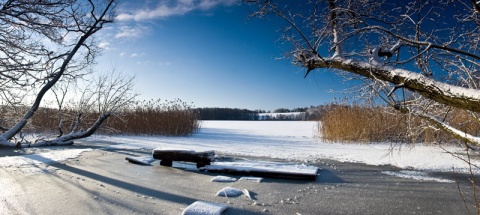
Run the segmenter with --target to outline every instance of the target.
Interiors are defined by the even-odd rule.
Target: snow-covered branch
[[[322,60],[317,60],[312,62],[311,58],[307,63],[301,58],[297,58],[297,62],[301,63],[304,67],[311,68],[329,68],[342,70],[373,79],[377,79],[389,82],[395,85],[402,84],[404,88],[420,94],[425,97],[446,105],[473,111],[480,111],[480,90],[474,89],[470,89],[450,84],[437,81],[433,79],[412,71],[392,67],[385,65],[375,65],[368,62],[365,62],[341,58],[333,58]]]
[[[477,146],[480,146],[480,137],[475,136],[467,133],[456,128],[450,125],[443,120],[440,119],[432,115],[428,114],[423,111],[415,110],[413,109],[400,106],[397,106],[396,109],[406,114],[411,114],[427,121],[436,128],[441,130],[447,133],[451,136],[457,139],[462,141],[462,142]]]

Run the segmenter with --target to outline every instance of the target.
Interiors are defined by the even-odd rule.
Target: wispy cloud
[[[226,6],[230,6],[239,1],[237,0],[172,0],[164,0],[157,4],[153,9],[150,8],[140,9],[133,11],[127,11],[119,14],[116,19],[120,21],[131,21],[129,20],[139,21],[150,20],[175,16],[183,15],[195,10],[208,10],[217,6],[223,5]]]
[[[132,58],[134,58],[143,56],[147,55],[144,53],[137,54],[139,53],[133,53],[129,56]]]
[[[114,37],[117,38],[138,38],[144,35],[149,33],[150,29],[148,27],[144,26],[121,26],[118,28],[118,32],[117,32]]]

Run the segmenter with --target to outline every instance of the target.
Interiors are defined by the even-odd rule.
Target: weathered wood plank
[[[319,171],[318,167],[301,165],[286,164],[282,163],[257,161],[255,162],[249,161],[245,161],[241,162],[216,162],[212,165],[206,166],[200,169],[203,170],[207,170],[208,172],[217,173],[236,175],[253,176],[259,177],[280,178],[290,179],[311,180],[316,180]]]
[[[198,151],[178,149],[153,149],[153,158],[161,160],[160,165],[167,166],[172,166],[172,161],[179,161],[192,162],[197,164],[197,168],[203,167],[207,165],[210,165],[213,160],[215,156],[215,151]]]

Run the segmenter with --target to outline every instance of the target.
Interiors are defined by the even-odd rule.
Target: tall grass
[[[135,106],[124,109],[109,118],[96,133],[105,134],[151,135],[178,136],[188,136],[198,132],[200,125],[198,119],[198,115],[192,106],[178,99],[171,101],[152,100],[136,102]],[[59,134],[59,113],[57,109],[49,108],[40,108],[29,123],[26,129],[29,132],[38,133]],[[98,118],[98,113],[91,111],[82,111],[71,108],[65,108],[62,112],[63,121],[62,128],[67,133],[73,129],[73,126],[80,117],[81,121],[76,131],[85,130]]]
[[[319,135],[324,141],[341,142],[353,142],[368,143],[377,142],[432,143],[455,142],[456,140],[444,132],[430,126],[418,118],[400,113],[383,106],[363,105],[354,104],[350,105],[332,104],[326,106],[326,110],[319,123]],[[447,123],[457,128],[475,135],[480,134],[480,130],[479,123],[469,115],[466,111],[453,109],[446,119]]]
[[[187,136],[197,132],[200,127],[200,123],[198,120],[198,114],[191,105],[181,101],[180,98],[172,101],[166,101],[162,103],[160,100],[154,100],[138,102],[135,108],[124,110],[120,117],[115,117],[108,120],[107,126],[115,129],[127,134],[156,135],[175,136]]]

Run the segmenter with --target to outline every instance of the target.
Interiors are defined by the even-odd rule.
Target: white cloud
[[[238,2],[237,0],[202,0],[198,5],[200,9],[205,10],[207,10],[217,6],[220,5],[230,6]]]
[[[129,56],[133,58],[144,56],[147,54],[143,53],[139,54],[137,53],[133,53]]]
[[[117,38],[138,38],[148,33],[150,30],[148,27],[144,26],[133,26],[135,27],[129,26],[121,26],[118,28],[118,32],[117,32],[114,37]]]
[[[140,9],[133,12],[128,12],[120,13],[116,18],[117,20],[122,21],[127,21],[132,20],[137,21],[150,20],[159,18],[163,18],[173,16],[183,15],[189,12],[196,10],[208,10],[214,7],[221,5],[230,6],[236,3],[238,0],[178,0],[176,1],[161,1],[155,8],[151,9]]]
[[[122,52],[118,55],[121,57],[125,56],[127,53],[126,52]]]
[[[98,47],[105,50],[109,50],[109,47],[110,43],[106,42],[102,42],[98,44]]]

